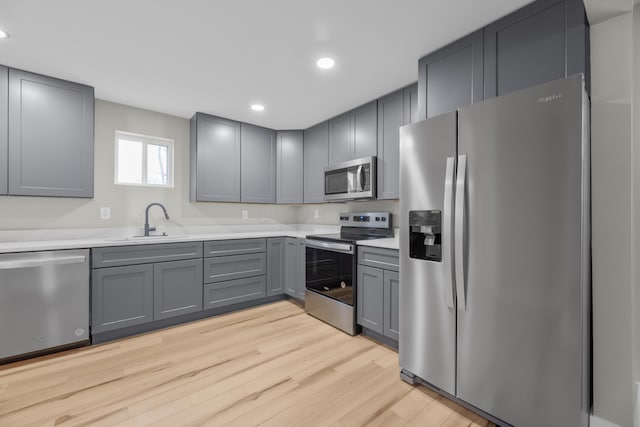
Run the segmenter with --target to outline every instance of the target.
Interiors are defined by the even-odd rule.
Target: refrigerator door
[[[465,197],[456,206],[464,236],[455,235],[465,246],[454,262],[464,264],[466,307],[458,301],[457,372],[457,394],[460,399],[510,424],[520,426],[584,426],[589,379],[584,352],[589,339],[588,324],[588,238],[589,146],[583,132],[583,76],[575,76],[463,108],[459,112],[459,155],[466,155]]]
[[[455,169],[457,113],[453,112],[400,128],[400,280],[402,284],[400,288],[399,351],[400,367],[450,394],[455,395],[455,339],[456,323],[452,276],[451,240],[453,195],[453,178]],[[425,226],[410,226],[410,216],[424,222]],[[418,231],[412,238],[410,228]],[[432,220],[434,225],[425,225]]]

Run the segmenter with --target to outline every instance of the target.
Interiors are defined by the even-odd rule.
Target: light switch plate
[[[316,209],[315,208],[313,218],[315,219],[319,219],[319,211],[320,210]]]
[[[248,219],[249,217],[249,215],[248,210],[242,210],[242,219]]]
[[[110,219],[110,207],[101,207],[100,210],[100,219],[107,220],[105,219]]]

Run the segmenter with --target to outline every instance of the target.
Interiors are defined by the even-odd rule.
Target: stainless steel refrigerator
[[[500,422],[517,426],[586,426],[590,407],[590,181],[589,112],[582,74],[474,104],[400,129],[400,333],[399,346],[401,377],[410,382],[423,382]]]

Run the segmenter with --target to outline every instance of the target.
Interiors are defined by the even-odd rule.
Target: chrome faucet
[[[150,227],[149,222],[149,210],[152,206],[156,205],[162,208],[163,211],[166,219],[169,220],[169,216],[167,212],[165,207],[162,204],[158,203],[151,203],[146,207],[145,214],[144,235],[145,236],[149,236],[149,233],[156,230],[156,227]]]

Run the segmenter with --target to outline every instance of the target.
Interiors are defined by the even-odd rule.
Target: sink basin
[[[152,235],[150,236],[131,236],[123,237],[105,238],[104,241],[117,242],[141,242],[151,241],[174,240],[186,239],[190,236],[183,235]]]

